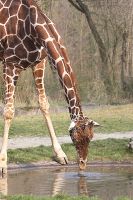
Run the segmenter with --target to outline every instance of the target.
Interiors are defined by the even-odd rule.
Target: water
[[[87,167],[86,171],[80,172],[77,167],[60,167],[36,169],[17,170],[8,172],[8,179],[0,179],[0,191],[4,193],[9,195],[24,194],[28,195],[30,194],[40,196],[51,196],[64,193],[70,195],[74,196],[81,195],[93,196],[97,196],[104,200],[111,200],[115,197],[122,196],[127,196],[133,199],[133,167],[112,167],[114,166],[106,167],[96,167]]]

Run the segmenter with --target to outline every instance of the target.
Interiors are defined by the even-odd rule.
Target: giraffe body
[[[3,72],[6,90],[5,95],[5,99],[4,118],[5,122],[3,139],[0,157],[0,167],[6,170],[7,162],[7,143],[10,124],[13,118],[14,114],[14,96],[16,83],[19,76],[22,70],[24,70],[28,67],[32,68],[36,86],[38,92],[40,108],[46,120],[50,134],[52,143],[56,156],[58,160],[61,164],[65,164],[68,162],[65,154],[62,150],[57,140],[52,123],[50,118],[49,111],[49,104],[45,92],[45,88],[43,83],[46,60],[48,58],[50,62],[54,67],[57,70],[62,87],[64,88],[66,100],[68,104],[69,111],[72,122],[72,126],[70,126],[71,137],[76,145],[78,140],[77,150],[80,149],[79,154],[79,160],[82,160],[82,164],[86,162],[86,158],[87,150],[84,157],[83,155],[82,148],[84,144],[81,144],[86,140],[85,144],[88,148],[89,141],[92,136],[92,129],[93,123],[83,116],[79,99],[75,83],[74,73],[71,67],[69,59],[61,38],[57,31],[53,22],[44,14],[33,0],[0,0],[0,59],[3,63]],[[84,125],[88,127],[88,131],[84,132],[85,128],[80,125]],[[77,132],[77,128],[81,130]],[[84,136],[85,134],[85,140],[83,140]],[[81,139],[82,140],[83,141],[79,143]],[[82,135],[83,131],[84,135]]]
[[[37,38],[35,36],[34,38],[35,31],[34,24],[30,23],[30,17],[34,18],[31,16],[35,14],[32,7],[30,8],[28,1],[25,0],[21,2],[20,0],[8,0],[9,3],[10,1],[9,7],[6,7],[6,4],[1,5],[1,10],[0,27],[0,47],[1,57],[3,61],[4,59],[4,63],[12,63],[13,65],[22,69],[25,69],[30,66],[38,64],[40,61],[46,57],[46,54],[43,47],[37,42]]]

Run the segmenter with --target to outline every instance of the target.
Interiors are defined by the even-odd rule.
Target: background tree
[[[101,78],[102,78],[106,88],[106,91],[109,97],[112,92],[111,92],[113,89],[111,80],[108,65],[108,58],[107,51],[102,38],[101,37],[93,20],[91,16],[91,13],[88,6],[81,0],[75,0],[77,1],[72,0],[68,0],[75,8],[84,14],[87,20],[89,26],[96,42],[98,46],[99,51],[102,63],[101,69],[100,70]]]

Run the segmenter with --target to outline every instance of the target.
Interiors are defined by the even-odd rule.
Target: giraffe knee
[[[14,116],[14,109],[10,108],[5,108],[4,111],[3,115],[5,120],[12,120]]]

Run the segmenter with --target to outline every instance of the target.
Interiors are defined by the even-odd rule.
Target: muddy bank
[[[19,164],[9,163],[8,165],[8,169],[9,171],[16,170],[21,169],[19,170],[26,169],[32,169],[36,168],[34,169],[45,168],[49,168],[60,167],[58,168],[67,167],[74,167],[78,168],[78,166],[77,162],[73,161],[68,161],[70,162],[66,165],[61,165],[58,163],[54,161],[42,161],[40,162],[31,163],[23,164]],[[91,161],[89,162],[88,160],[87,167],[99,167],[97,166],[102,167],[127,167],[125,166],[129,167],[133,167],[133,161],[129,162],[131,161],[116,162],[118,161],[113,162],[111,161],[106,162],[98,161]]]

